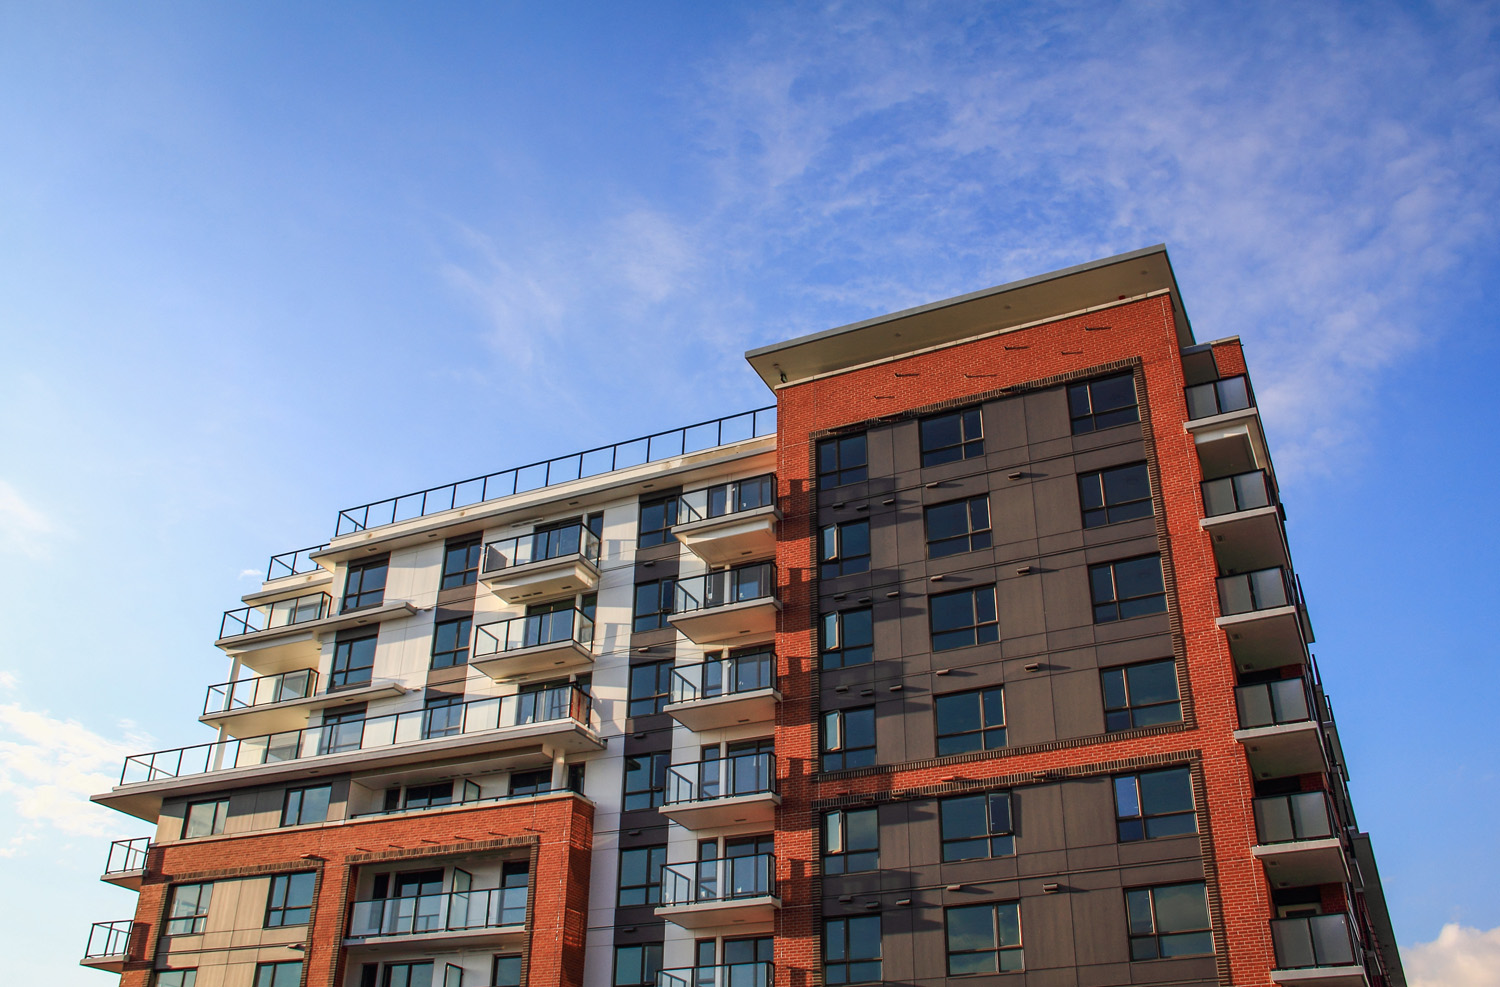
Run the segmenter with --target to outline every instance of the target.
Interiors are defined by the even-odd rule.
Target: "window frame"
[[[1141,461],[1086,472],[1078,475],[1078,484],[1083,527],[1088,530],[1124,522],[1154,517],[1154,497],[1152,492],[1148,463]],[[1110,475],[1139,470],[1145,484],[1145,496],[1115,501],[1110,500],[1109,479]],[[1091,515],[1102,515],[1104,518],[1091,520]],[[1091,497],[1097,499],[1097,504],[1091,507]],[[1139,505],[1145,505],[1144,513],[1140,512]],[[1126,516],[1115,516],[1117,512],[1123,512]],[[1136,508],[1132,512],[1126,508]]]
[[[982,406],[976,406],[926,417],[919,421],[919,443],[922,468],[928,468],[984,456],[984,440]],[[946,437],[933,440],[947,443],[929,445],[929,431],[947,423],[951,419],[955,419],[958,427],[957,442],[946,441]],[[970,435],[971,427],[977,434]]]
[[[656,987],[657,976],[663,967],[663,943],[659,942],[646,943],[616,944],[612,958],[611,983],[614,987]],[[631,980],[620,980],[622,954],[633,950],[639,951],[638,961],[633,965],[639,979]],[[654,968],[651,962],[654,956]]]
[[[368,685],[373,679],[373,670],[378,649],[378,626],[374,632],[342,640],[336,640],[333,658],[330,668],[328,693]],[[355,645],[364,645],[367,641],[370,647],[368,664],[355,665],[351,663]],[[361,672],[365,673],[362,678],[356,677]]]
[[[670,529],[679,522],[680,508],[680,494],[675,493],[644,498],[639,501],[637,536],[637,548],[642,549],[677,543],[677,539]],[[647,512],[661,508],[661,526],[647,528]],[[650,523],[655,524],[655,517]]]
[[[464,616],[434,622],[430,655],[430,668],[436,669],[466,666],[469,660],[472,636],[473,614]],[[457,628],[453,636],[452,647],[439,647],[450,642],[443,641],[444,630],[455,625],[464,625]],[[439,661],[442,656],[447,656],[447,661]]]
[[[204,933],[212,899],[213,881],[172,885],[167,908],[166,935],[195,935]],[[180,906],[190,906],[194,911],[179,914]],[[189,890],[193,895],[191,902],[186,900]],[[187,928],[180,928],[181,923],[187,923]]]
[[[944,907],[944,920],[946,970],[948,976],[982,975],[1025,971],[1019,900],[1011,900]],[[982,910],[990,911],[990,947],[954,950],[952,919],[955,913],[972,913],[977,915]],[[993,966],[988,969],[954,969],[954,956],[972,957],[993,955]],[[1011,924],[1015,931],[1015,942],[1005,942],[1006,925],[1001,916],[1004,911],[1012,914]]]
[[[312,870],[272,876],[267,896],[267,905],[262,928],[275,928],[292,927],[310,924],[313,905],[316,897],[317,875]],[[290,903],[296,880],[306,878],[306,904]],[[304,913],[299,919],[292,913]]]
[[[819,641],[820,668],[825,671],[873,663],[873,609],[867,606],[824,613],[820,618]],[[862,615],[867,627],[869,639],[867,643],[848,643],[848,630],[846,626],[850,615]],[[855,630],[862,632],[867,629],[856,626]],[[830,662],[835,656],[837,661]],[[829,647],[831,638],[833,646]]]
[[[528,797],[553,792],[550,769],[539,769],[534,771],[511,772],[507,780],[507,793],[513,797]],[[518,777],[526,779],[535,778],[539,780],[536,785],[525,784],[519,787],[530,790],[518,792],[516,781]]]
[[[1192,956],[1214,955],[1216,951],[1213,936],[1212,916],[1209,910],[1204,880],[1168,884],[1125,888],[1127,931],[1131,962]],[[1162,930],[1157,899],[1160,892],[1194,887],[1198,890],[1204,925],[1187,928]],[[1191,952],[1163,952],[1162,939],[1184,939],[1188,937],[1205,937],[1208,949]],[[1150,932],[1138,932],[1138,921],[1143,918],[1150,924]],[[1143,899],[1146,905],[1146,914],[1142,915],[1138,905]],[[1150,955],[1139,955],[1143,949],[1149,943]]]
[[[190,802],[185,806],[180,839],[194,839],[223,834],[227,822],[230,800],[227,796],[219,798]],[[208,831],[195,833],[189,832],[193,824],[194,810],[209,806],[213,807]]]
[[[344,593],[341,599],[341,612],[344,613],[377,607],[383,604],[389,570],[389,555],[375,559],[363,559],[352,562],[347,567]],[[373,574],[377,569],[380,573],[379,585],[366,588],[366,574]],[[355,582],[358,576],[358,589]]]
[[[818,541],[819,563],[819,579],[834,579],[844,576],[869,572],[871,567],[871,548],[870,523],[868,519],[859,519],[825,525],[820,529]],[[847,554],[845,548],[846,533],[855,531],[863,527],[864,550],[862,554]],[[832,544],[830,553],[830,539]]]
[[[879,869],[879,820],[877,807],[851,809],[832,809],[823,814],[823,844],[822,851],[823,873],[828,876],[865,872]],[[868,819],[872,823],[870,830],[874,836],[874,846],[851,846],[850,816],[858,816],[862,820]]]
[[[1068,385],[1066,395],[1072,436],[1087,434],[1140,421],[1140,397],[1133,370],[1123,373],[1093,378]],[[1133,400],[1131,404],[1097,409],[1094,393],[1094,387],[1118,382],[1128,379]],[[1080,410],[1079,394],[1083,397],[1088,410]],[[1087,422],[1086,427],[1079,427],[1082,422]],[[1100,425],[1100,419],[1106,420]]]
[[[676,577],[665,577],[635,584],[632,613],[632,628],[635,633],[671,627],[669,618],[674,612]],[[656,586],[655,595],[656,610],[641,611],[642,591],[651,586]]]
[[[661,875],[667,861],[667,844],[657,844],[646,846],[620,848],[618,862],[616,908],[660,905],[661,899]],[[626,854],[645,854],[644,870],[645,884],[626,884]],[[641,901],[626,901],[627,892],[639,892]]]
[[[926,557],[931,560],[987,549],[993,547],[992,521],[988,493],[924,507],[923,516]],[[935,512],[951,509],[961,505],[966,527],[964,534],[950,535],[935,539],[932,535],[932,519]],[[934,547],[962,542],[964,547],[935,552]],[[975,505],[983,505],[983,521],[975,522]],[[984,526],[976,527],[977,522]]]
[[[621,811],[634,811],[654,809],[665,803],[666,776],[671,763],[671,751],[658,751],[624,756]],[[642,770],[638,765],[644,765],[647,787],[631,789],[632,778],[638,780]],[[646,796],[647,804],[641,805],[639,796]],[[637,762],[638,766],[635,770],[629,766],[631,761]]]
[[[1129,843],[1199,834],[1196,798],[1191,769],[1185,765],[1161,769],[1128,773],[1112,776],[1111,788],[1115,805],[1118,843]],[[1158,798],[1180,797],[1181,792],[1169,793],[1159,789],[1150,793],[1142,786],[1141,779],[1146,778],[1165,783],[1168,775],[1180,775],[1186,782],[1187,808],[1157,808],[1146,804]],[[1179,824],[1167,821],[1164,826],[1153,827],[1152,821],[1175,820],[1190,817],[1191,829],[1177,828]],[[1128,794],[1125,786],[1129,782]]]
[[[869,475],[868,432],[861,432],[854,434],[830,437],[820,440],[815,447],[815,473],[818,489],[829,489],[848,484],[867,481]],[[826,468],[828,451],[832,452],[832,469]],[[845,463],[847,449],[851,462]],[[857,454],[858,463],[851,460]],[[857,443],[858,453],[853,451]]]
[[[253,987],[296,987],[302,982],[303,968],[303,960],[258,962],[254,972]],[[286,979],[281,976],[282,971],[296,967],[296,973],[292,978]]]
[[[626,717],[636,717],[660,714],[671,701],[671,676],[676,667],[674,658],[660,661],[631,664],[628,671]],[[640,681],[637,673],[648,672],[654,681],[650,684],[656,691],[646,694],[638,693],[637,688]],[[649,703],[649,710],[638,710],[637,706],[644,703]]]
[[[1100,669],[1101,694],[1105,716],[1105,730],[1110,733],[1141,727],[1170,725],[1183,722],[1181,689],[1176,659],[1166,658],[1121,665]],[[1131,687],[1132,673],[1164,668],[1169,669],[1173,690],[1172,699],[1135,703],[1133,694],[1141,687]],[[1148,714],[1148,722],[1139,722],[1138,712],[1170,708],[1176,713],[1169,719],[1154,719],[1154,714]],[[1123,696],[1125,703],[1112,705],[1111,691]],[[1118,685],[1113,687],[1110,679],[1118,673]]]
[[[1151,553],[1096,564],[1088,566],[1088,580],[1095,624],[1115,622],[1166,613],[1168,609],[1164,571],[1160,553]],[[1137,593],[1127,596],[1120,596],[1120,578],[1116,568],[1155,559],[1158,584],[1161,588],[1149,593]],[[1104,599],[1100,595],[1100,575],[1108,574],[1110,598]],[[1151,609],[1141,609],[1144,601],[1158,601],[1160,605],[1150,604]],[[1127,607],[1136,612],[1125,613]]]
[[[934,653],[998,643],[999,639],[998,613],[996,585],[988,584],[928,596],[927,601],[931,649]],[[939,629],[937,622],[940,609],[944,609],[948,601],[956,602],[965,595],[969,597],[968,616],[974,622]],[[960,635],[966,639],[956,640]]]
[[[875,707],[871,705],[824,711],[820,721],[820,769],[825,772],[872,766],[876,763],[877,737]],[[868,743],[851,744],[851,718],[856,716],[860,722],[853,724],[853,729],[864,730],[868,718]],[[830,726],[835,724],[836,728],[830,731]],[[829,737],[832,732],[836,739]]]
[[[153,987],[195,987],[197,968],[178,968],[180,969],[161,970],[155,971],[152,980]],[[175,979],[166,979],[176,975]]]
[[[493,955],[491,983],[497,987],[520,987],[523,971],[522,967],[523,955],[516,953],[502,953]],[[513,980],[501,981],[501,963],[506,962],[509,967],[509,961],[515,961],[515,975]]]
[[[440,591],[458,588],[476,583],[483,553],[483,544],[482,533],[475,533],[445,541],[440,577]],[[463,551],[462,568],[456,569],[450,568],[454,554]]]
[[[1003,684],[981,688],[938,694],[934,697],[935,735],[936,752],[938,757],[1006,748],[1008,739],[1007,720]],[[943,710],[945,702],[968,697],[977,697],[979,727],[944,731],[945,723],[959,722],[946,715]],[[980,746],[944,750],[944,739],[978,736]],[[988,722],[991,709],[990,694],[998,695],[1001,718],[998,724]]]
[[[286,789],[284,794],[281,826],[303,825],[326,822],[332,803],[332,783],[328,784],[303,786]],[[321,819],[302,819],[306,804],[307,793],[322,790],[327,792],[327,799],[324,803]],[[295,821],[288,821],[288,814],[292,811],[291,805],[294,794],[298,799]]]
[[[1010,790],[999,791],[967,793],[938,800],[939,816],[940,856],[944,863],[1016,856],[1015,841],[1014,808]],[[979,801],[984,820],[983,831],[976,834],[950,835],[950,821],[956,825],[959,821],[955,815],[961,803]],[[950,852],[950,848],[977,843],[984,844],[984,853],[957,855],[958,851]],[[1003,804],[1003,825],[998,824],[996,806]]]
[[[835,985],[882,982],[882,963],[883,943],[881,915],[850,915],[825,918],[823,928],[823,963],[824,983],[831,987]],[[862,929],[872,923],[874,927],[875,954],[852,955],[851,948],[853,927],[857,924]],[[860,967],[858,979],[850,978],[854,967]],[[838,953],[833,952],[837,941]],[[838,975],[834,975],[835,968],[839,968]]]
[[[422,709],[422,739],[434,739],[462,735],[463,723],[465,712],[463,695],[439,695],[425,697]]]

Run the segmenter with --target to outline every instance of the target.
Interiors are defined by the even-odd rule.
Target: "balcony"
[[[441,719],[431,711],[419,709],[255,737],[233,739],[127,757],[118,788],[93,800],[154,822],[164,796],[222,789],[239,783],[298,780],[341,770],[385,770],[439,759],[462,760],[483,765],[488,770],[508,770],[517,766],[540,767],[551,762],[551,752],[576,753],[603,749],[603,743],[592,724],[592,702],[586,691],[567,684],[535,693],[478,699],[441,710]]]
[[[461,948],[473,946],[518,944],[524,939],[528,905],[528,887],[520,886],[357,901],[352,903],[346,946],[368,952],[384,948],[396,951],[418,942],[430,947]]]
[[[774,556],[776,547],[776,525],[781,516],[775,502],[775,474],[766,474],[752,478],[734,481],[686,493],[679,498],[678,522],[672,526],[671,532],[681,544],[711,566],[727,566],[744,559]]]
[[[658,971],[656,987],[775,987],[774,965],[768,962],[750,962],[706,967],[676,968]]]
[[[151,843],[148,837],[112,841],[105,870],[101,878],[104,882],[135,891],[139,891],[144,875]]]
[[[531,534],[490,542],[484,546],[480,579],[502,600],[513,605],[587,592],[597,588],[600,576],[598,565],[601,545],[599,537],[580,523],[566,527],[540,530]]]
[[[669,767],[667,774],[665,800],[659,811],[673,821],[690,829],[699,830],[742,825],[768,826],[774,823],[776,807],[782,800],[777,792],[775,756],[769,753],[745,753]]]
[[[1234,732],[1235,740],[1245,745],[1248,760],[1256,778],[1262,779],[1326,772],[1327,764],[1319,727],[1312,715],[1314,706],[1305,678],[1299,677],[1239,687],[1236,692],[1240,729]]]
[[[777,705],[782,697],[776,686],[776,660],[773,652],[764,651],[677,667],[672,674],[670,700],[664,711],[690,730],[698,731],[747,724],[774,724]]]
[[[594,620],[580,610],[572,609],[519,617],[482,625],[477,628],[470,663],[472,667],[497,680],[543,672],[553,672],[586,667],[593,663]]]
[[[768,930],[781,903],[776,894],[775,856],[771,854],[757,854],[665,866],[662,871],[661,902],[655,914],[687,930],[722,928],[733,933],[761,928]]]
[[[134,927],[133,920],[94,923],[91,928],[85,954],[80,962],[83,966],[115,973],[121,972],[126,961],[131,958],[131,949]]]
[[[1327,797],[1321,790],[1254,799],[1254,811],[1259,844],[1252,851],[1264,864],[1268,877],[1276,888],[1295,887],[1348,882],[1349,876],[1344,849],[1339,837],[1338,827]]]
[[[1217,563],[1221,571],[1240,572],[1290,566],[1290,559],[1282,526],[1281,513],[1267,474],[1258,470],[1205,481],[1201,485],[1205,514],[1199,525],[1211,536]]]
[[[1287,987],[1369,987],[1369,980],[1361,960],[1361,950],[1353,933],[1350,918],[1345,913],[1271,920],[1271,928],[1277,969],[1271,971],[1272,982]]]
[[[328,570],[324,570],[313,556],[330,546],[326,543],[279,554],[270,558],[265,582],[271,582],[296,576],[318,576],[323,573],[332,574]]]
[[[738,567],[680,579],[676,582],[673,612],[669,618],[671,624],[696,644],[703,645],[735,643],[746,644],[773,639],[781,604],[776,598],[776,568],[773,562],[759,562]]]
[[[200,721],[210,726],[226,729],[232,736],[240,737],[283,732],[304,726],[312,710],[398,696],[407,691],[395,681],[384,681],[333,692],[317,693],[318,674],[310,668],[222,683],[209,687]]]
[[[323,635],[344,628],[375,624],[387,619],[409,616],[417,612],[416,607],[404,601],[389,601],[374,607],[335,613],[331,597],[325,592],[317,592],[286,599],[256,604],[224,612],[216,646],[240,658],[243,664],[261,674],[271,674],[301,668],[316,667]]]
[[[1221,616],[1217,620],[1218,626],[1225,631],[1237,668],[1246,671],[1307,663],[1307,643],[1313,639],[1294,580],[1286,569],[1270,568],[1252,572],[1219,577],[1217,582]]]
[[[1269,458],[1262,428],[1247,377],[1240,375],[1185,388],[1188,417],[1184,430],[1193,434],[1204,476],[1223,476],[1269,468]]]

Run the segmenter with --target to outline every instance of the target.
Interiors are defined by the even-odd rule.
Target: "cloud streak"
[[[1403,965],[1409,987],[1500,987],[1500,926],[1486,931],[1451,923],[1443,926],[1436,940],[1403,948]]]
[[[44,557],[51,537],[57,533],[58,527],[50,517],[23,497],[19,491],[5,480],[0,480],[0,553],[13,552],[35,560]]]
[[[49,829],[84,836],[105,836],[115,826],[113,813],[88,801],[89,795],[107,791],[117,781],[119,767],[124,758],[149,742],[137,736],[119,742],[105,737],[72,720],[61,720],[12,702],[0,705],[0,795],[10,808],[12,831],[7,837],[9,855]]]

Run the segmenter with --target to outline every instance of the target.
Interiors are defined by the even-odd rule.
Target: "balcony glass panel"
[[[529,889],[524,886],[355,901],[352,906],[349,933],[350,937],[404,936],[520,925],[525,922]]]
[[[1272,920],[1271,924],[1277,967],[1281,969],[1303,969],[1354,965],[1357,954],[1348,916],[1343,914],[1332,914]]]
[[[204,708],[204,714],[227,712],[310,697],[316,691],[317,673],[309,668],[277,674],[245,679],[214,685],[209,688]]]
[[[739,796],[775,792],[775,756],[770,753],[745,753],[670,767],[667,774],[665,800],[667,804],[704,801]]]
[[[531,534],[493,541],[485,544],[483,571],[489,573],[528,564],[577,554],[596,564],[600,560],[600,538],[581,523],[562,527],[539,530]]]
[[[1335,832],[1328,800],[1323,792],[1311,791],[1291,794],[1257,798],[1254,802],[1258,839],[1261,844],[1270,844],[1331,838]]]
[[[688,968],[678,968],[659,971],[656,987],[771,987],[774,983],[774,965],[768,962],[748,962],[744,963]]]
[[[672,673],[670,702],[677,703],[714,698],[776,687],[775,654],[768,650],[677,667]]]
[[[677,906],[771,896],[775,894],[775,857],[771,854],[756,854],[665,866],[662,871],[661,906]]]
[[[151,844],[148,837],[112,841],[104,873],[108,875],[145,869],[147,855]]]
[[[1278,567],[1247,573],[1221,577],[1217,581],[1222,614],[1226,616],[1288,606],[1292,602],[1284,571]]]
[[[775,565],[770,562],[761,562],[680,579],[676,583],[673,611],[679,613],[695,611],[772,597],[775,589]]]
[[[311,558],[312,554],[327,548],[328,543],[322,544],[275,555],[270,558],[266,577],[266,581],[317,571],[319,567],[318,563]]]
[[[329,594],[320,592],[260,605],[244,607],[225,612],[221,621],[220,638],[231,637],[280,628],[323,618],[331,613],[331,599]]]
[[[1206,481],[1201,484],[1206,517],[1213,517],[1270,506],[1272,502],[1268,481],[1265,473],[1258,470]]]
[[[128,955],[130,940],[134,924],[132,920],[120,921],[94,923],[91,928],[84,958],[86,960],[112,956]]]
[[[1242,375],[1185,388],[1189,420],[1195,420],[1246,409],[1253,405],[1247,378]]]
[[[473,656],[477,658],[527,648],[573,641],[588,648],[593,641],[594,621],[580,610],[571,609],[519,617],[482,625],[477,628]]]
[[[715,518],[772,505],[775,501],[775,474],[766,474],[758,477],[734,481],[682,494],[679,499],[680,509],[678,524]]]
[[[1300,677],[1238,687],[1236,691],[1240,728],[1245,729],[1309,721],[1310,717],[1310,704],[1305,680]]]

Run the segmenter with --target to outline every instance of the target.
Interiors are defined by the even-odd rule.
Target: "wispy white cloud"
[[[1443,926],[1436,940],[1402,948],[1403,967],[1409,987],[1500,987],[1500,926],[1486,931],[1451,923]]]
[[[113,741],[71,720],[61,720],[13,703],[0,705],[0,797],[9,804],[12,828],[4,855],[11,854],[47,829],[90,836],[103,836],[115,826],[112,813],[87,801],[90,795],[108,790],[116,782],[120,764],[146,740],[137,736]]]
[[[0,552],[14,552],[34,559],[44,557],[50,538],[58,532],[58,525],[47,514],[30,502],[10,483],[0,479]]]

